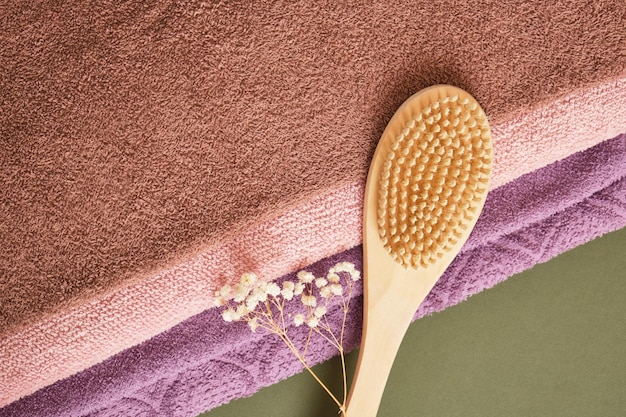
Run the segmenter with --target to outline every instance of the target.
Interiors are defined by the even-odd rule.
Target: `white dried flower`
[[[219,294],[222,298],[227,299],[231,296],[232,290],[232,289],[229,285],[225,285],[219,290]]]
[[[327,310],[328,309],[324,306],[319,306],[315,309],[314,314],[314,316],[318,318],[320,318],[326,314]]]
[[[215,297],[213,301],[213,303],[215,307],[221,307],[225,305],[226,304],[226,300],[220,294],[219,296],[219,292],[217,292]]]
[[[305,286],[303,283],[299,282],[295,284],[294,289],[294,295],[296,295],[297,296],[302,294],[305,288]]]
[[[246,300],[246,307],[249,311],[253,311],[257,306],[259,304],[259,300],[255,295],[253,291],[252,295],[251,293]]]
[[[265,302],[267,299],[267,294],[266,289],[264,286],[260,286],[255,288],[252,292],[251,296],[255,298],[259,302]]]
[[[258,317],[254,317],[254,318],[248,321],[248,325],[253,333],[254,333],[259,326],[259,324],[257,318]]]
[[[245,273],[241,275],[240,282],[242,285],[250,287],[258,281],[256,274],[252,273]]]
[[[332,272],[327,275],[328,282],[333,283],[339,283],[340,281],[340,277],[334,272]]]
[[[353,263],[349,262],[338,262],[332,269],[331,267],[331,271],[336,272],[346,272],[350,273],[355,270],[355,266]]]
[[[302,325],[305,322],[305,318],[303,314],[296,314],[293,319],[295,326],[298,327]]]
[[[323,298],[329,298],[333,295],[332,294],[330,286],[327,286],[320,289],[320,296]]]
[[[302,304],[305,306],[315,307],[317,305],[317,301],[315,297],[316,296],[303,294],[301,298]]]
[[[241,304],[237,306],[236,313],[238,315],[238,319],[244,317],[250,313],[250,311],[245,304]]]
[[[273,283],[268,283],[266,287],[266,292],[267,294],[272,296],[275,297],[279,295],[281,291],[280,287],[275,283],[271,282]]]
[[[245,286],[240,283],[235,285],[234,290],[235,294],[234,297],[234,301],[239,303],[243,301],[248,295],[250,291],[250,287]]]
[[[315,278],[313,274],[307,271],[299,271],[297,275],[299,282],[306,284],[313,282]]]
[[[317,327],[319,323],[319,319],[316,317],[314,316],[308,319],[307,325],[312,328],[313,328]]]
[[[229,322],[236,321],[240,319],[240,315],[234,310],[230,308],[225,310],[222,313],[222,317],[224,321]]]
[[[321,288],[327,285],[328,283],[328,281],[324,278],[318,278],[315,280],[315,284],[317,288]]]
[[[332,294],[337,296],[342,295],[343,291],[343,287],[339,284],[331,284],[329,287]]]
[[[224,310],[221,315],[224,321],[228,322],[232,322],[232,310],[226,309],[228,310]]]
[[[353,270],[355,271],[350,272],[351,277],[353,281],[357,281],[361,279],[361,272],[357,270]]]
[[[289,301],[293,298],[294,294],[293,290],[288,289],[284,288],[281,292],[282,297],[286,300]]]
[[[290,281],[285,281],[283,284],[283,288],[281,292],[281,294],[285,300],[289,301],[293,298],[294,294],[295,285],[294,282]]]

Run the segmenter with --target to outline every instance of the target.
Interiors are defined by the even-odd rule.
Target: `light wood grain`
[[[405,267],[391,257],[381,241],[378,229],[377,214],[379,179],[384,158],[390,150],[390,145],[412,116],[428,105],[444,97],[456,95],[474,100],[467,92],[451,86],[439,85],[421,91],[410,98],[400,107],[389,123],[382,136],[373,157],[366,185],[364,208],[364,322],[360,352],[355,375],[344,415],[348,417],[372,417],[376,416],[389,374],[401,343],[411,321],[419,306],[462,247],[474,226],[485,201],[487,186],[475,205],[475,210],[462,235],[436,262],[420,268]],[[492,143],[489,137],[488,146]]]

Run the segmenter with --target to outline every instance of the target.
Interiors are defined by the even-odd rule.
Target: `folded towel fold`
[[[251,395],[259,389],[299,372],[302,368],[281,341],[273,335],[253,333],[242,323],[224,323],[216,309],[210,309],[141,344],[129,349],[76,375],[40,390],[34,394],[0,409],[0,416],[27,415],[41,417],[80,416],[101,417],[125,414],[190,417],[236,398]],[[469,241],[416,313],[416,318],[444,309],[511,276],[603,234],[626,226],[626,134],[521,177],[491,192],[482,215]],[[307,269],[317,274],[323,274],[338,261],[350,261],[361,267],[363,249],[359,246],[312,264]],[[345,343],[351,348],[359,342],[360,302],[356,301],[348,321]],[[315,339],[309,348],[311,363],[319,363],[335,354],[327,344]],[[339,326],[339,318],[331,313],[332,323]],[[281,279],[294,279],[291,274]],[[352,295],[359,298],[360,290]]]

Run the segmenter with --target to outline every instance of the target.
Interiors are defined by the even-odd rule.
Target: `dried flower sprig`
[[[347,385],[345,353],[343,345],[345,326],[355,282],[361,279],[361,274],[351,262],[340,262],[331,268],[325,277],[317,277],[307,271],[299,271],[295,281],[284,281],[281,288],[277,283],[260,281],[254,273],[244,273],[239,282],[232,287],[227,285],[221,288],[215,295],[215,305],[223,308],[222,317],[227,322],[245,321],[253,332],[260,328],[278,336],[339,407],[340,412],[344,413],[347,396]],[[343,401],[339,401],[313,371],[307,360],[306,353],[313,333],[319,335],[338,350],[341,358],[343,381]],[[304,345],[300,350],[294,343],[287,332],[291,324],[296,327],[306,325],[310,329]],[[343,313],[343,317],[339,335],[335,335],[326,317],[327,313],[334,304],[339,305]],[[285,311],[287,303],[297,311],[294,315]]]

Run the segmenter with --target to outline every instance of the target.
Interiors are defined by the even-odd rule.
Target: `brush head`
[[[377,222],[379,235],[386,250],[396,261],[405,267],[420,268],[434,263],[455,246],[461,239],[466,238],[478,215],[485,198],[491,173],[492,157],[491,133],[486,115],[475,100],[468,93],[449,87],[446,94],[439,93],[415,108],[407,117],[403,127],[392,138],[386,148],[378,184]]]

